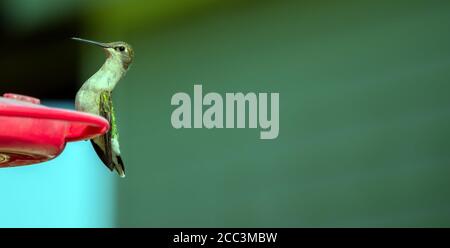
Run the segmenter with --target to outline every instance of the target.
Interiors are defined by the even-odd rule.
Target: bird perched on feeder
[[[90,113],[102,116],[108,120],[110,124],[110,130],[103,135],[90,140],[96,152],[105,165],[111,170],[116,170],[121,177],[125,177],[125,168],[120,155],[119,139],[112,99],[112,91],[120,79],[124,76],[133,60],[134,54],[132,47],[128,44],[122,41],[107,43],[98,42],[79,38],[71,38],[74,40],[84,42],[98,46],[104,49],[107,55],[106,61],[100,69],[85,82],[76,94],[75,104],[76,110]]]

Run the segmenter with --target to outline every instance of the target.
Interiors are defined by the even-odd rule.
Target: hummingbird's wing
[[[91,140],[95,151],[105,165],[111,170],[113,170],[115,166],[114,167],[112,156],[112,138],[113,134],[117,132],[114,115],[112,101],[111,92],[107,91],[102,91],[99,97],[99,114],[107,120],[110,124],[110,128],[107,133],[95,139]]]
[[[112,99],[112,93],[109,91],[104,91],[100,93],[99,102],[99,114],[106,119],[107,119],[110,124],[110,128],[107,133],[103,135],[92,140],[91,141],[93,145],[96,152],[105,165],[111,170],[115,169],[121,177],[125,177],[125,167],[121,158],[118,140],[118,131],[115,119],[115,116]]]

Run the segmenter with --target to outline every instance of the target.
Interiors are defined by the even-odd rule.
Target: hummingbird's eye
[[[118,50],[122,52],[125,51],[125,47],[123,46],[120,46],[116,47],[116,50]]]

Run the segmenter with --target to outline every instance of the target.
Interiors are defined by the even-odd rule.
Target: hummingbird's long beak
[[[110,46],[105,43],[93,41],[91,40],[83,39],[75,37],[73,37],[70,39],[83,42],[96,45],[104,48],[109,48]]]

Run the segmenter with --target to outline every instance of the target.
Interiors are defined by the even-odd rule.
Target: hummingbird
[[[134,54],[132,47],[127,43],[122,41],[106,43],[89,40],[73,37],[72,39],[101,47],[106,53],[107,58],[102,67],[85,82],[76,94],[75,103],[76,110],[101,116],[108,120],[110,124],[110,128],[107,133],[90,140],[97,154],[102,161],[111,171],[116,170],[120,177],[125,177],[125,168],[121,156],[119,144],[119,137],[114,110],[112,98],[112,92],[119,81],[127,72],[133,60]]]

